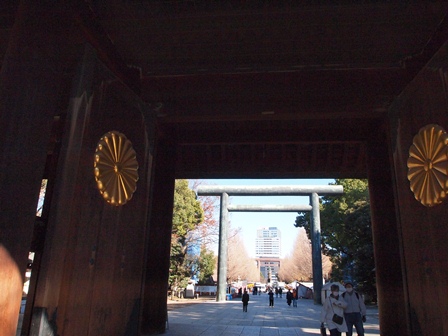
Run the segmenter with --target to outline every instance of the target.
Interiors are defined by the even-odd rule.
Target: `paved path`
[[[289,307],[286,303],[285,295],[281,298],[275,298],[274,308],[269,308],[267,293],[259,296],[251,295],[247,314],[242,311],[241,299],[235,299],[219,303],[214,300],[202,300],[185,299],[173,304],[169,302],[168,325],[166,335],[181,336],[216,336],[221,335],[238,336],[256,336],[260,335],[267,336],[275,335],[284,336],[320,335],[320,317],[321,305],[315,305],[312,300],[298,300],[298,307]],[[368,307],[367,314],[367,323],[365,323],[365,336],[380,335],[378,317],[378,311],[376,307]]]

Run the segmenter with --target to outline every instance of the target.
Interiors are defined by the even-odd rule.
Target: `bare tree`
[[[202,196],[198,198],[204,212],[204,220],[197,228],[195,234],[196,238],[201,241],[201,246],[206,248],[211,249],[213,245],[217,244],[219,236],[219,222],[215,219],[219,217],[219,210],[220,202],[219,197],[215,196]],[[196,192],[198,187],[202,185],[206,184],[206,182],[202,180],[191,180],[190,183],[192,189]]]
[[[292,252],[282,261],[279,273],[279,278],[287,282],[291,282],[295,280],[306,281],[312,280],[312,251],[311,244],[304,229],[300,228],[293,246]],[[328,276],[331,270],[331,262],[328,257],[323,255],[322,260],[323,274]]]
[[[260,275],[255,263],[254,259],[250,258],[245,247],[243,242],[240,237],[240,228],[233,229],[229,226],[228,241],[227,281],[247,280],[252,281],[259,281]],[[195,238],[201,241],[201,246],[206,247],[208,250],[213,245],[217,244],[219,237],[219,221],[215,218],[219,218],[220,200],[218,196],[203,196],[199,197],[204,213],[204,220],[197,228],[195,232]],[[207,184],[202,180],[192,180],[190,183],[192,189],[195,190],[201,185]]]
[[[232,232],[229,238],[228,243],[228,254],[227,277],[228,281],[246,280],[251,281],[259,281],[260,276],[257,268],[254,259],[249,257],[249,256],[242,240],[241,239],[239,234],[235,234]]]

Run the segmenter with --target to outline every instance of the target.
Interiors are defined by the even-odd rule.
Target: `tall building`
[[[261,227],[257,229],[256,243],[255,246],[256,249],[255,254],[257,258],[263,257],[272,258],[280,258],[281,252],[281,234],[280,230],[276,227]]]
[[[276,227],[261,227],[257,229],[256,244],[255,243],[256,253],[255,251],[257,266],[264,278],[267,282],[277,281],[277,274],[280,266],[281,244],[281,231]]]

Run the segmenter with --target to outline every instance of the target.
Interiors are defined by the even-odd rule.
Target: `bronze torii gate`
[[[220,196],[220,219],[219,238],[218,261],[218,282],[217,301],[225,301],[226,289],[227,267],[227,241],[228,211],[269,212],[285,212],[312,211],[311,233],[312,247],[313,274],[314,302],[321,305],[322,273],[321,246],[320,245],[320,226],[319,195],[339,195],[343,193],[343,187],[338,185],[336,186],[199,186],[197,192],[198,196]],[[228,196],[310,196],[310,205],[275,206],[267,205],[256,206],[242,205],[233,206],[229,204]]]

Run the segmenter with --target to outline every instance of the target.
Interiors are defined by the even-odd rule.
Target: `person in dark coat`
[[[286,294],[286,297],[288,306],[291,306],[292,298],[292,294],[290,290],[288,290]]]
[[[269,298],[269,306],[272,307],[274,306],[274,294],[272,290],[273,289],[271,289],[268,294]]]
[[[250,298],[249,297],[249,293],[248,295],[247,290],[244,290],[244,294],[242,296],[243,308],[243,312],[247,312],[248,303]]]

